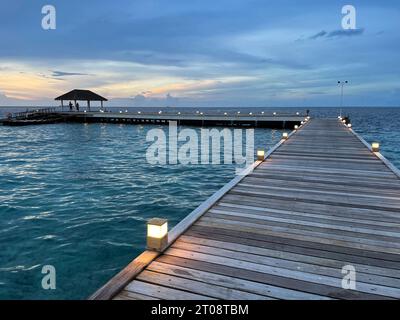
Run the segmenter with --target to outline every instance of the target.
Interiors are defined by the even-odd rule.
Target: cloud
[[[58,71],[54,70],[53,72],[52,70],[52,77],[57,77],[74,76],[83,76],[88,75],[90,74],[84,73],[70,72]]]
[[[335,38],[344,37],[359,36],[363,34],[365,30],[364,28],[359,28],[361,29],[341,29],[335,30],[328,32],[324,30],[321,31],[307,38],[307,39],[311,40],[315,40],[319,38]]]
[[[330,38],[335,37],[345,37],[358,36],[363,34],[365,29],[363,28],[359,28],[361,29],[350,29],[346,30],[342,29],[332,31],[326,36]]]
[[[308,39],[313,40],[317,39],[318,38],[323,37],[328,34],[327,33],[327,32],[323,30],[314,35],[309,37]]]

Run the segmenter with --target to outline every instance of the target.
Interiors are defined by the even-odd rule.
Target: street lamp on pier
[[[340,118],[342,115],[343,101],[344,89],[344,85],[349,83],[348,82],[347,80],[343,81],[338,81],[338,85],[342,86],[341,87],[341,94],[340,111]]]

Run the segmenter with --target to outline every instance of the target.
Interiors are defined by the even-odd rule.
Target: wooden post
[[[90,100],[87,101],[88,111],[90,111]]]
[[[63,100],[61,100],[61,104],[62,110],[63,112],[64,105],[63,104]]]

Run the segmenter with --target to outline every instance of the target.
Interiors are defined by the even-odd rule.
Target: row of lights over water
[[[194,113],[201,116],[206,114],[204,112],[197,111]],[[119,113],[126,113],[130,112],[126,109],[125,111],[119,110]],[[248,115],[253,116],[251,115],[256,115],[258,114],[257,113],[249,112]],[[257,115],[259,115],[267,115],[263,110],[262,112]],[[243,114],[239,111],[236,112],[235,115],[239,115]],[[273,112],[272,114],[273,116],[277,116],[278,114],[277,112]],[[223,115],[228,116],[229,114],[228,112],[224,112]],[[162,114],[164,112],[160,110],[159,112],[158,110],[158,114]],[[295,112],[296,116],[299,116],[300,114],[299,112]],[[99,112],[104,113],[105,111],[103,110],[99,110]],[[142,113],[141,111],[137,111],[137,114],[141,114]],[[179,115],[183,114],[180,112],[175,113],[178,115]],[[88,110],[84,110],[85,114],[87,111]]]

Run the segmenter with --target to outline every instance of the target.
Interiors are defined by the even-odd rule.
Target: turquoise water
[[[145,248],[145,220],[157,216],[168,218],[171,226],[178,222],[198,205],[232,178],[235,174],[235,165],[170,165],[162,166],[150,165],[146,162],[145,153],[149,143],[145,141],[147,130],[167,127],[102,124],[58,124],[51,125],[20,127],[0,127],[0,242],[2,246],[0,257],[0,299],[84,299],[128,263]],[[395,165],[400,166],[400,110],[387,108],[354,108],[345,110],[352,120],[355,130],[369,141],[377,140],[381,142],[383,152]],[[57,278],[57,290],[44,290],[41,286],[41,267],[46,264],[55,265]],[[256,129],[255,147],[271,146],[279,139],[281,132],[267,129]],[[337,116],[337,108],[311,109],[314,116]]]

